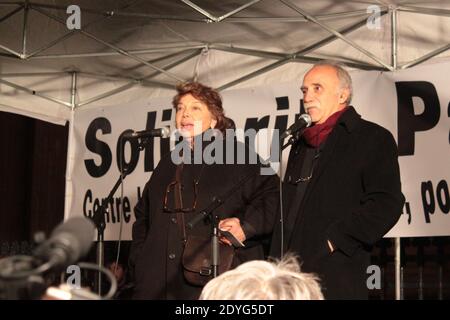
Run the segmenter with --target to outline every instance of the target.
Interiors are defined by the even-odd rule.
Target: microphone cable
[[[280,239],[281,237],[280,246],[280,258],[282,259],[284,256],[284,224],[283,193],[283,178],[282,173],[283,175],[282,168],[283,168],[282,163],[282,158],[283,148],[281,147],[282,143],[282,140],[280,140],[279,155],[279,164],[280,162],[279,169],[279,196],[280,218]]]
[[[120,207],[119,209],[118,216],[120,220],[119,229],[119,235],[117,245],[117,252],[115,261],[114,272],[114,276],[117,272],[117,268],[119,263],[121,247],[122,236],[123,226],[124,214],[123,216],[124,196],[124,170],[123,165],[125,160],[124,159],[125,145],[123,142],[123,134],[120,138],[120,144],[119,142],[120,147],[119,154],[119,168],[121,180],[120,203]]]
[[[110,283],[110,287],[107,294],[103,295],[103,296],[79,287],[75,287],[72,285],[62,283],[57,287],[48,287],[42,299],[45,300],[109,300],[113,298],[117,290],[117,281],[114,275],[111,271],[104,267],[100,267],[96,264],[92,263],[81,262],[77,265],[82,269],[88,269],[97,271],[105,274],[109,279]]]

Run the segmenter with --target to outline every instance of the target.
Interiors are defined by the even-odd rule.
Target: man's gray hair
[[[284,259],[272,262],[260,260],[256,260],[245,263],[232,270],[226,272],[207,283],[202,292],[200,298],[202,300],[324,300],[317,277],[313,274],[305,273],[300,272],[300,267],[295,256],[291,255],[287,255]]]
[[[348,89],[349,91],[349,95],[346,101],[346,105],[350,105],[352,99],[353,93],[352,80],[348,72],[344,69],[344,65],[343,64],[336,61],[330,60],[322,60],[322,61],[315,63],[313,67],[318,66],[327,66],[331,67],[336,70],[337,76],[339,80],[340,85],[340,89]]]

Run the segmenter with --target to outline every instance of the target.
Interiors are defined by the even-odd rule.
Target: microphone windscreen
[[[164,138],[168,138],[170,135],[170,128],[166,126],[166,127],[161,128],[161,137]]]
[[[76,262],[88,253],[93,241],[95,228],[94,224],[90,219],[83,217],[75,217],[69,219],[55,228],[48,239],[36,249],[35,254],[38,257],[53,261],[55,265],[69,265]]]
[[[66,236],[70,236],[74,238],[75,242],[73,244],[76,248],[80,255],[80,257],[88,253],[93,241],[95,231],[95,227],[91,219],[79,216],[81,217],[74,217],[69,219],[65,222],[59,225],[51,234],[51,238],[60,238]]]
[[[306,122],[306,127],[309,127],[312,123],[312,119],[310,115],[306,113],[304,114],[303,114],[298,118],[300,118]]]

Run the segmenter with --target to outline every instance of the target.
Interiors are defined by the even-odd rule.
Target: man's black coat
[[[339,119],[335,127],[326,140],[302,200],[295,212],[296,217],[285,217],[285,221],[291,221],[292,225],[285,225],[285,230],[292,230],[285,235],[285,250],[297,254],[302,262],[302,271],[315,273],[320,277],[326,299],[367,299],[368,293],[366,282],[369,275],[366,270],[370,262],[370,247],[393,227],[400,217],[404,200],[401,190],[397,146],[390,132],[380,126],[362,119],[356,112],[353,107],[349,107]],[[298,157],[298,148],[305,147],[302,139],[291,151],[285,177],[299,175],[294,171],[296,161],[300,161]],[[280,256],[280,230],[278,225],[274,233],[271,250],[271,256]],[[285,182],[283,189],[286,196],[284,203],[290,204],[294,199],[296,186]],[[332,254],[326,240],[331,242],[336,249]]]

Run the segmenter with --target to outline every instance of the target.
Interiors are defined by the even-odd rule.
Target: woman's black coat
[[[134,297],[138,299],[197,299],[201,291],[201,287],[190,286],[184,279],[181,267],[182,237],[179,230],[176,214],[163,212],[163,201],[167,185],[175,180],[175,166],[170,155],[162,158],[145,187],[141,198],[135,208],[136,221],[133,227],[133,240],[130,257],[130,266],[134,267],[135,289]],[[185,223],[189,222],[201,209],[205,209],[211,202],[214,197],[220,197],[250,175],[251,177],[227,199],[222,199],[224,204],[214,211],[222,218],[235,217],[239,218],[247,238],[246,248],[237,249],[233,264],[235,266],[245,261],[264,258],[263,241],[269,242],[275,220],[278,201],[278,175],[260,175],[260,164],[215,164],[184,164],[182,173],[184,206],[189,207],[194,202],[193,181],[199,179],[199,187],[196,213],[185,213]],[[187,234],[210,236],[211,224],[200,222],[193,230],[186,229]],[[169,201],[169,206],[175,206]]]

